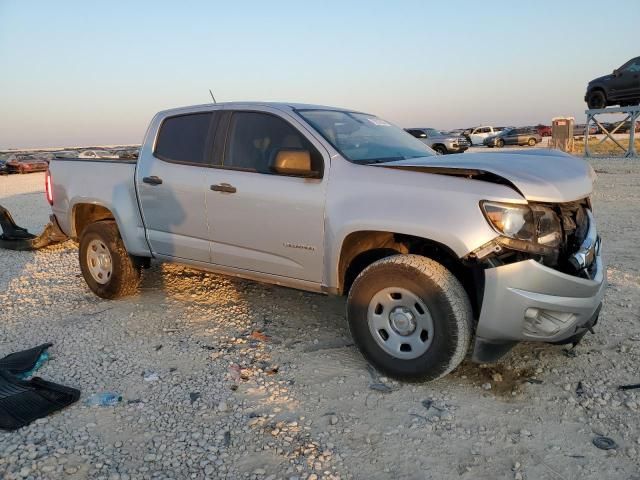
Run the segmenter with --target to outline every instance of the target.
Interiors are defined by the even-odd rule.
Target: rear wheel
[[[496,146],[500,148],[504,147],[505,143],[506,142],[502,139],[499,139],[498,141],[497,139]]]
[[[378,261],[368,267],[356,278],[349,293],[347,311],[349,326],[354,340],[367,360],[389,376],[403,379],[430,380],[440,378],[455,369],[463,359],[470,345],[472,326],[472,314],[469,300],[463,287],[453,274],[442,265],[431,259],[417,255],[395,255]]]
[[[113,299],[134,294],[137,290],[140,282],[141,272],[140,268],[126,251],[115,221],[102,221],[91,224],[84,230],[80,242],[80,250],[79,254],[80,266],[84,279],[91,290],[100,298]]]
[[[601,109],[606,107],[606,96],[602,90],[595,90],[588,93],[587,102],[589,109]]]
[[[531,138],[528,140],[528,144],[531,148],[532,147],[536,146],[537,143],[535,138]]]

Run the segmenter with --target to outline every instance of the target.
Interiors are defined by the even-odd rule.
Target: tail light
[[[45,180],[45,186],[46,198],[49,204],[53,206],[53,196],[52,187],[51,174],[49,170],[47,170]]]

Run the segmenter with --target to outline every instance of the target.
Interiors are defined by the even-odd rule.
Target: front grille
[[[563,232],[563,240],[558,257],[558,268],[562,271],[574,275],[583,275],[583,272],[574,265],[571,260],[572,255],[579,251],[585,240],[589,231],[589,214],[587,213],[590,208],[589,201],[586,199],[580,201],[557,205],[557,212],[561,221]]]
[[[586,237],[589,226],[589,222],[587,214],[588,204],[583,201],[581,202],[575,202],[559,205],[559,214],[562,224],[564,235],[564,242],[565,254],[571,254],[578,250]]]

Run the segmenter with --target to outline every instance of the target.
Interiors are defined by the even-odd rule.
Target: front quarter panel
[[[326,206],[326,285],[331,289],[339,286],[338,266],[343,242],[349,234],[360,231],[381,231],[412,235],[441,243],[451,249],[460,258],[497,237],[497,233],[489,226],[479,206],[481,200],[517,203],[526,203],[522,196],[507,186],[470,179],[376,166],[355,165],[337,155],[333,159]]]

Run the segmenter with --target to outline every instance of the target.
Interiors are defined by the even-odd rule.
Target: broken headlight
[[[554,248],[559,246],[562,240],[562,231],[560,219],[552,209],[545,206],[533,204],[513,204],[485,201],[481,205],[482,210],[489,222],[496,231],[507,238],[515,240],[517,242],[509,242],[514,247],[521,250],[531,251],[530,245],[525,248],[517,248],[521,242],[530,242],[543,248],[548,247]]]

